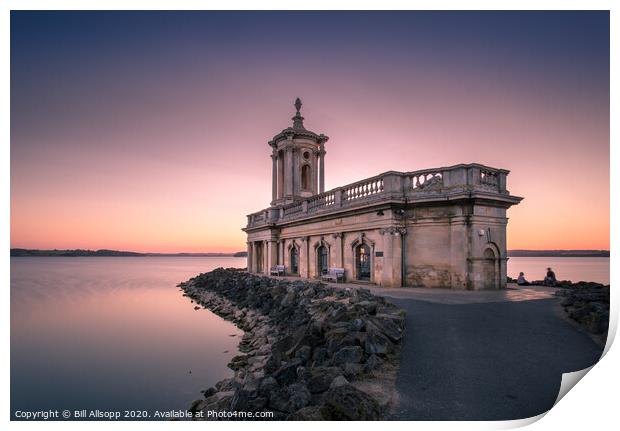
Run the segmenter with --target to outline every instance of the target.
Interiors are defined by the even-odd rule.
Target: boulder
[[[378,420],[381,416],[381,410],[379,405],[372,397],[351,385],[347,385],[337,386],[329,389],[325,394],[323,399],[331,420],[351,420],[355,421]]]
[[[311,393],[320,393],[328,390],[332,383],[337,377],[342,375],[343,371],[338,367],[316,367],[310,371],[310,377],[308,380],[307,387]]]
[[[344,347],[339,350],[333,355],[332,360],[333,364],[337,365],[341,365],[347,363],[358,363],[362,361],[363,357],[363,349],[359,346],[347,346],[349,347]]]
[[[301,383],[295,383],[288,386],[289,405],[288,408],[291,411],[296,411],[310,404],[312,398],[311,394],[305,385]]]

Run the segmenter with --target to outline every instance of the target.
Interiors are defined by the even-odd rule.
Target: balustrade
[[[498,173],[497,171],[493,171],[484,169],[480,169],[480,183],[484,185],[490,186],[494,188],[498,187],[499,184]]]
[[[416,192],[427,191],[431,189],[440,190],[443,186],[443,174],[437,171],[429,172],[424,171],[420,173],[412,173],[409,177],[412,190]]]
[[[348,203],[354,200],[362,199],[382,193],[384,190],[384,182],[382,177],[376,177],[369,180],[365,180],[342,188],[344,201]]]
[[[430,196],[459,193],[466,191],[479,190],[487,192],[491,190],[500,193],[506,194],[506,174],[509,172],[475,164],[434,169],[430,169],[403,173],[390,171],[378,176],[337,188],[308,198],[304,200],[284,205],[270,212],[269,221],[267,215],[269,209],[248,215],[248,226],[255,226],[270,222],[274,222],[296,218],[306,214],[336,210],[343,207],[349,208],[382,198],[406,201],[421,198],[426,199]]]

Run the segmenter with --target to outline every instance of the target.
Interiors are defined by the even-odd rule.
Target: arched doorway
[[[317,275],[321,275],[326,274],[329,270],[328,254],[328,250],[326,246],[321,245],[317,249],[316,254],[317,252]]]
[[[359,280],[370,281],[371,277],[371,258],[370,247],[365,244],[361,244],[356,247],[355,257],[356,263],[356,278]]]
[[[484,251],[482,265],[482,269],[483,283],[484,289],[498,289],[497,280],[497,271],[496,267],[497,262],[497,258],[494,251],[490,248],[488,248]]]
[[[299,270],[299,253],[297,248],[296,247],[292,247],[290,251],[290,272],[293,274],[298,274]]]

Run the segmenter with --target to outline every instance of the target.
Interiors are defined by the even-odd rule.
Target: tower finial
[[[294,105],[296,109],[296,113],[294,117],[292,118],[293,122],[293,128],[296,129],[301,130],[305,130],[303,123],[304,118],[301,116],[300,111],[302,104],[302,103],[299,97],[297,97],[295,101]]]
[[[297,97],[294,105],[296,109],[296,115],[300,115],[300,111],[302,104],[301,99],[298,97]]]

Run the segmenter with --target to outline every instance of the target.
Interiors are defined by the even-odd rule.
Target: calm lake
[[[236,353],[241,330],[206,310],[194,310],[194,305],[175,286],[199,273],[219,267],[245,267],[245,258],[159,257],[29,257],[11,259],[11,410],[80,409],[123,410],[127,409],[152,410],[186,409],[191,401],[201,396],[200,391],[233,374],[226,365]],[[508,260],[508,274],[514,278],[522,270],[528,279],[542,279],[548,265],[554,269],[559,279],[583,280],[609,283],[609,258],[515,258]]]
[[[201,397],[200,390],[234,374],[226,365],[236,352],[241,330],[206,310],[194,310],[194,305],[175,286],[180,282],[217,267],[246,267],[246,258],[158,257],[28,257],[11,259],[11,409],[13,419],[15,410],[80,409],[123,410],[127,409],[154,410],[186,409],[193,400]]]
[[[519,272],[524,272],[527,280],[542,280],[546,276],[546,267],[551,267],[555,273],[558,280],[583,281],[591,281],[606,284],[610,283],[610,257],[589,257],[585,258],[575,257],[511,257],[508,261],[508,276],[517,279]]]

